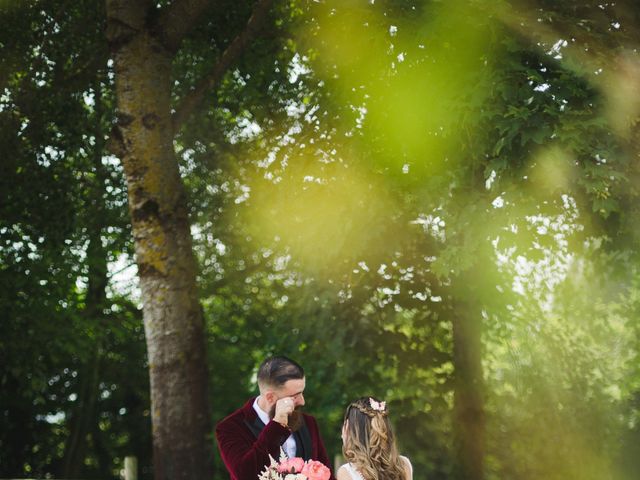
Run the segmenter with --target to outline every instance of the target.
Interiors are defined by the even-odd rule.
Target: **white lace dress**
[[[364,480],[361,474],[357,470],[354,465],[350,463],[347,463],[340,467],[341,470],[344,469],[348,472],[352,480]],[[410,476],[408,480],[412,480],[413,476],[413,471],[411,463],[407,457],[401,456],[400,458],[405,462],[406,462],[409,467],[410,472]]]
[[[364,480],[362,476],[355,468],[351,463],[347,463],[342,466],[341,469],[345,469],[349,474],[352,480]]]

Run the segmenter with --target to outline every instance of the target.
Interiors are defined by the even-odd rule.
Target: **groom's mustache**
[[[302,406],[296,406],[288,417],[288,427],[294,432],[299,430],[303,425],[304,419],[302,411]],[[274,419],[276,406],[274,404],[268,413],[269,413],[269,418]]]

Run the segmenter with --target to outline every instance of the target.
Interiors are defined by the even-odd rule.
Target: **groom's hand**
[[[276,406],[275,411],[274,420],[283,425],[286,426],[288,425],[288,418],[295,408],[294,401],[291,397],[287,397],[280,399],[276,402]]]

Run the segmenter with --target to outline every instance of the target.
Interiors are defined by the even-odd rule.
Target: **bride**
[[[343,454],[348,463],[339,468],[337,475],[337,480],[412,480],[412,466],[408,458],[399,455],[389,420],[386,403],[371,397],[363,397],[353,402],[347,407],[342,430]]]

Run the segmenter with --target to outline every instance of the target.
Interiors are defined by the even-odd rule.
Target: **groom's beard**
[[[298,431],[303,426],[304,420],[301,406],[297,406],[294,410],[288,417],[288,427],[294,432]],[[269,412],[269,418],[273,419],[275,415],[275,404]]]

